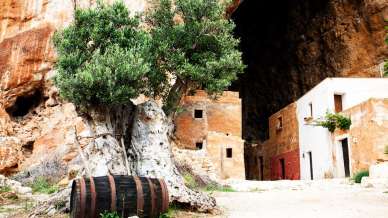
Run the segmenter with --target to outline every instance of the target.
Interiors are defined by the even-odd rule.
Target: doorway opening
[[[313,172],[313,165],[312,156],[312,152],[310,151],[308,152],[307,152],[309,160],[310,172],[310,179],[312,180],[314,179]]]
[[[284,180],[286,179],[285,164],[285,162],[284,158],[282,158],[280,159],[281,171],[281,179]]]
[[[264,180],[264,165],[263,156],[261,156],[259,157],[259,161],[260,167],[259,165],[260,169],[260,180],[264,181],[262,180]]]
[[[343,159],[344,167],[345,177],[350,177],[350,173],[349,156],[348,139],[346,138],[342,140],[341,141],[342,151],[343,155]]]

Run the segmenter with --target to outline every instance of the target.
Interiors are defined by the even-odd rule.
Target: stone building
[[[176,128],[175,135],[177,139],[178,143],[181,148],[196,150],[200,150],[207,153],[217,170],[219,177],[223,179],[232,178],[245,179],[244,158],[244,142],[241,137],[242,128],[241,117],[241,100],[236,92],[225,91],[222,95],[215,99],[210,98],[203,90],[197,90],[194,95],[185,96],[181,103],[182,109],[177,116],[175,120]]]
[[[372,98],[381,99],[388,98],[388,79],[384,78],[327,78],[303,96],[296,102],[297,106],[297,117],[299,125],[299,141],[300,153],[301,179],[316,179],[346,177],[351,176],[362,168],[352,168],[355,162],[359,161],[360,156],[352,156],[357,154],[352,151],[356,149],[365,154],[372,154],[371,145],[374,142],[369,140],[361,142],[357,145],[353,143],[355,135],[342,135],[339,137],[331,133],[325,128],[315,126],[311,125],[310,121],[325,116],[326,112],[337,113],[343,113],[355,107],[365,108],[364,103]],[[359,114],[349,114],[353,124],[350,126],[350,133],[354,134],[358,131],[352,131],[359,125],[363,126],[363,131],[357,134],[370,139],[378,137],[381,134],[388,134],[387,130],[382,126],[376,127],[375,131],[371,132],[366,129],[368,125],[374,125],[379,120],[383,120],[388,119],[388,114],[381,111],[365,118]],[[364,159],[364,168],[375,163],[377,156],[370,156]]]
[[[388,161],[388,98],[380,99],[371,98],[369,100],[341,112],[352,119],[352,125],[350,129],[345,131],[341,131],[339,130],[334,132],[333,140],[334,148],[333,152],[334,174],[335,175],[342,177],[346,176],[346,173],[352,174],[369,168],[371,164],[375,164]],[[344,153],[343,146],[348,144],[350,150],[348,151],[350,159],[348,165],[343,164],[346,160],[343,155]],[[384,174],[388,174],[387,170]]]
[[[298,124],[296,114],[296,104],[292,103],[273,115],[269,119],[269,139],[263,143],[265,162],[270,163],[264,166],[264,176],[273,180],[282,179],[292,179],[290,180],[300,179],[299,149]]]
[[[295,102],[287,106],[269,118],[269,139],[255,146],[256,160],[248,160],[250,169],[255,168],[260,170],[254,171],[261,175],[251,178],[263,180],[292,179],[315,179],[349,177],[361,170],[368,169],[371,165],[388,160],[388,143],[388,79],[380,78],[327,78]],[[342,114],[352,119],[352,124],[349,130],[337,130],[333,133],[322,127],[313,125],[314,120],[324,117],[327,112]]]

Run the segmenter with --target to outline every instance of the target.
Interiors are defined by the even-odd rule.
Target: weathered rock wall
[[[102,124],[110,120],[103,119],[100,123],[89,122],[78,114],[74,106],[57,100],[58,90],[52,85],[52,79],[55,74],[54,66],[56,55],[52,40],[55,31],[69,25],[73,20],[75,8],[92,7],[97,2],[92,0],[5,0],[0,2],[0,138],[2,142],[0,148],[0,173],[9,173],[21,170],[34,163],[38,163],[46,157],[48,152],[52,155],[57,154],[64,162],[69,162],[78,156],[78,148],[74,146],[75,140],[74,126],[77,126],[77,134],[81,134],[80,142],[82,147],[89,145],[91,140],[82,138],[83,131],[90,131],[86,137],[93,137],[101,147],[97,149],[103,149],[104,140],[109,141],[111,136],[98,137]],[[140,0],[132,1],[128,0],[124,3],[134,12],[146,10],[146,1]],[[114,134],[113,129],[108,127],[104,133]],[[93,165],[99,166],[96,159]],[[96,171],[106,172],[100,168]],[[91,147],[88,151],[94,150]],[[120,150],[120,145],[116,143]]]
[[[295,100],[314,86],[327,77],[380,77],[381,64],[388,56],[388,49],[384,42],[386,33],[384,29],[384,20],[388,19],[388,2],[384,0],[326,0],[252,1],[246,0],[232,16],[236,23],[236,35],[240,37],[244,60],[248,67],[245,74],[241,75],[239,81],[234,84],[233,90],[239,90],[243,101],[243,138],[247,140],[264,139],[268,128],[267,119],[274,113]]]

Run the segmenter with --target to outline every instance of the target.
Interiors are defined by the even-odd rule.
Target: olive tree
[[[147,22],[151,29],[152,43],[151,47],[154,55],[151,61],[151,70],[149,74],[151,91],[153,91],[152,95],[161,96],[164,98],[166,112],[171,112],[176,107],[177,103],[182,95],[190,91],[197,89],[203,89],[210,94],[217,94],[228,88],[232,81],[236,80],[238,74],[243,72],[244,66],[242,62],[241,53],[238,49],[239,40],[233,36],[234,23],[226,18],[226,9],[229,3],[228,1],[210,0],[176,0],[173,5],[172,0],[158,0],[153,2],[154,8],[147,14]]]

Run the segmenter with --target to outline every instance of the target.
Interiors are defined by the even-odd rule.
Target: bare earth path
[[[237,182],[231,185],[242,192],[220,193],[215,194],[218,203],[225,211],[222,217],[261,218],[346,218],[388,218],[388,190],[377,189],[373,188],[364,188],[357,184],[352,185],[344,180],[324,180],[326,181],[308,182],[303,182],[299,181],[293,182],[289,181],[269,182]]]

